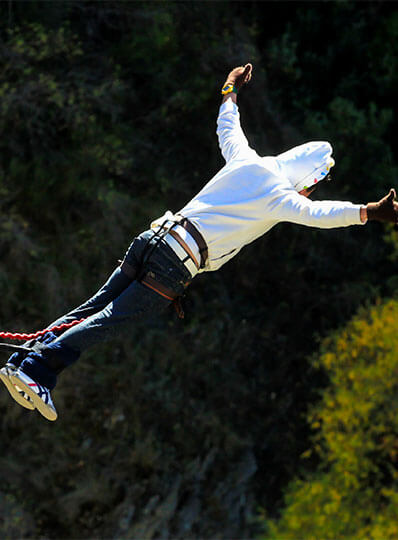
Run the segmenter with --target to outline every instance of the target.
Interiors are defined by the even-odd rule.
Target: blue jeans
[[[118,267],[95,295],[80,306],[55,321],[49,327],[85,318],[83,322],[67,330],[53,341],[39,354],[31,354],[21,362],[20,368],[37,382],[51,390],[55,387],[58,374],[66,367],[74,363],[85,349],[93,345],[110,339],[128,332],[135,320],[160,311],[167,307],[171,302],[156,292],[128,276]],[[134,240],[127,251],[124,259],[137,274],[150,273],[151,277],[178,295],[182,295],[192,279],[190,273],[167,244],[154,238],[152,231],[145,231]]]

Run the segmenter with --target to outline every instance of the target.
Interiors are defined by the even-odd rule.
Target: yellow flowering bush
[[[302,458],[307,458],[316,455],[320,462],[318,470],[295,480],[290,486],[285,499],[286,506],[280,519],[266,522],[267,529],[266,538],[273,539],[303,538],[307,539],[366,538],[385,540],[398,538],[398,334],[397,328],[398,314],[398,301],[392,300],[361,313],[341,331],[323,342],[320,355],[314,362],[317,367],[326,371],[329,378],[329,384],[322,394],[321,401],[310,411],[309,420],[314,431],[313,446]]]

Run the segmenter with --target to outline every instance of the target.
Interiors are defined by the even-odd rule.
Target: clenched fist
[[[389,194],[376,203],[368,203],[366,207],[367,211],[367,216],[369,220],[373,220],[380,221],[389,222],[394,224],[398,224],[398,202],[396,202],[396,194],[395,189],[391,188]]]
[[[252,64],[249,63],[244,66],[237,67],[232,70],[229,74],[223,86],[224,89],[228,85],[232,85],[238,92],[242,86],[250,81],[252,72]]]

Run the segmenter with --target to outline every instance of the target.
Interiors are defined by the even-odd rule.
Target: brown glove
[[[249,63],[244,66],[237,67],[232,70],[229,74],[223,86],[223,89],[227,85],[232,84],[238,92],[242,86],[250,81],[251,77],[252,69],[252,65]]]
[[[368,203],[366,207],[368,220],[373,220],[385,222],[389,222],[394,224],[398,224],[398,204],[395,200],[396,198],[396,194],[395,189],[391,188],[389,194],[376,203]]]

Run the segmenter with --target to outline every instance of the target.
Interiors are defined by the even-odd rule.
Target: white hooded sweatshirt
[[[187,217],[202,235],[208,245],[208,259],[205,268],[200,271],[213,271],[218,269],[239,252],[242,247],[253,241],[268,231],[279,222],[290,222],[320,228],[333,228],[361,224],[360,215],[361,205],[355,205],[350,202],[328,201],[312,201],[297,192],[311,186],[325,176],[334,162],[331,157],[332,149],[328,142],[311,142],[294,148],[275,157],[261,157],[250,147],[241,127],[238,106],[229,99],[220,106],[217,133],[222,154],[226,161],[225,165],[177,215]],[[170,212],[168,212],[150,225],[157,228],[166,219],[179,220]]]

